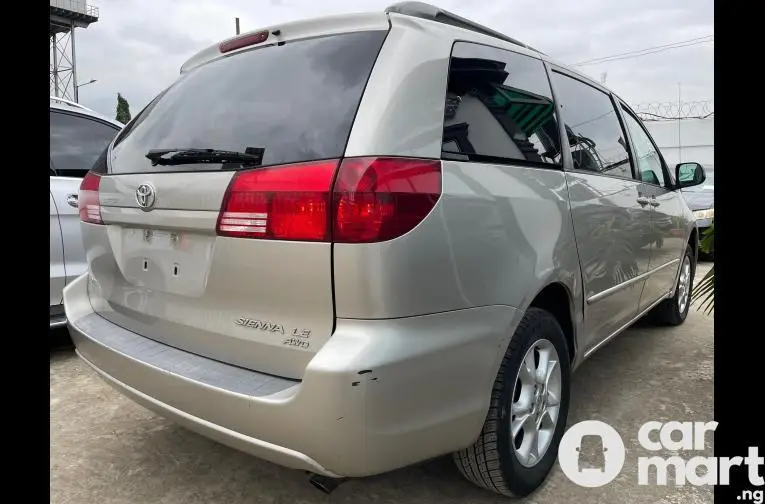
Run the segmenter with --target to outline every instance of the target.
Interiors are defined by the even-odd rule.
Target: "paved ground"
[[[172,424],[125,399],[103,383],[77,359],[58,334],[56,347],[51,349],[50,364],[51,452],[51,502],[57,504],[125,504],[148,503],[177,504],[302,503],[395,504],[499,503],[507,501],[463,481],[448,458],[441,458],[418,466],[367,479],[347,481],[328,497],[309,485],[303,472],[284,469],[226,448]],[[671,329],[639,326],[624,333],[585,363],[574,376],[570,425],[581,420],[596,419],[610,423],[622,434],[628,449],[625,467],[618,479],[603,488],[587,490],[573,485],[557,467],[544,487],[523,502],[530,504],[581,502],[610,504],[629,503],[689,504],[714,502],[710,488],[637,486],[637,456],[646,454],[636,443],[638,427],[648,420],[710,421],[713,417],[713,318],[693,310],[683,327]],[[712,456],[713,442],[708,442],[705,452],[699,455]],[[711,266],[701,263],[698,278]],[[688,458],[698,453],[680,453]]]

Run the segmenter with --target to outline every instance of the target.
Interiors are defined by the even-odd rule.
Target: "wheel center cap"
[[[535,416],[539,417],[542,413],[545,405],[544,392],[543,388],[540,387],[535,393],[534,402],[534,412]]]

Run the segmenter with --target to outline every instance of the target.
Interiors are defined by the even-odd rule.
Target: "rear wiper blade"
[[[261,165],[265,148],[246,147],[245,152],[211,149],[185,148],[163,149],[153,149],[148,152],[145,157],[151,160],[153,166],[160,165],[176,165],[202,163],[233,163],[254,166]]]

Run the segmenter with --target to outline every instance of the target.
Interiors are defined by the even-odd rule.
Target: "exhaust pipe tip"
[[[309,483],[316,488],[324,493],[328,495],[332,493],[345,479],[341,479],[331,478],[317,474],[313,474],[309,479]]]

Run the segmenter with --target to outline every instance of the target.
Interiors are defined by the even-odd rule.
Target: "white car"
[[[83,273],[87,266],[80,231],[78,204],[78,191],[82,179],[111,141],[122,128],[122,124],[78,104],[61,98],[50,97],[50,328],[66,325],[63,303],[62,291],[66,284]]]

